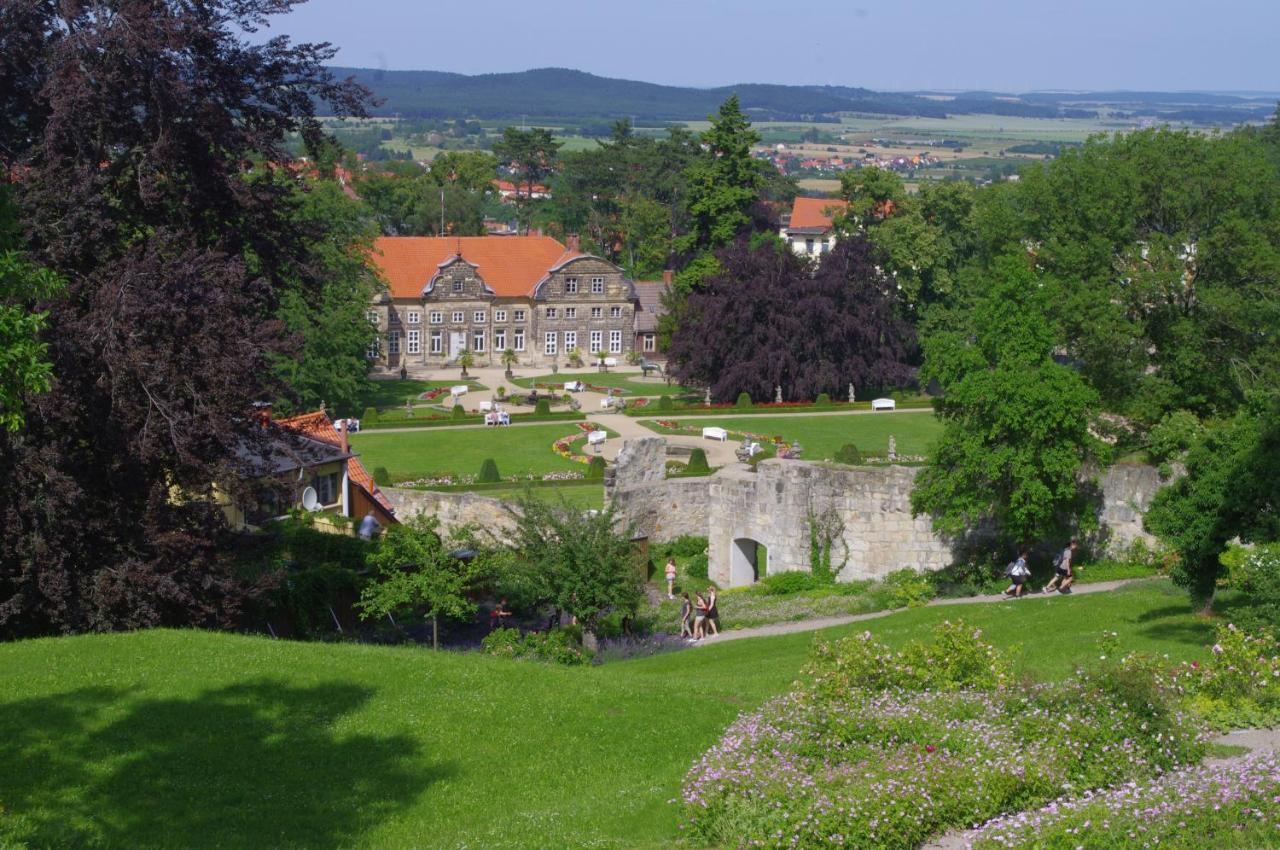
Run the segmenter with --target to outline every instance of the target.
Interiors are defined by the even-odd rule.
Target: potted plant
[[[575,347],[566,353],[567,358],[572,366],[576,368],[581,368],[583,365],[582,355],[580,350]]]
[[[457,358],[458,363],[461,367],[461,375],[464,379],[468,377],[468,369],[474,365],[474,356],[469,349],[462,349]]]
[[[505,374],[509,381],[512,377],[512,367],[517,361],[517,356],[514,350],[510,348],[506,348],[501,354],[500,359],[505,368]]]

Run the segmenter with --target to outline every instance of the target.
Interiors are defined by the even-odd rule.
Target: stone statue
[[[705,391],[704,403],[706,406],[710,406],[712,402],[711,397],[711,391],[709,387]]]
[[[851,382],[848,386],[848,401],[851,403],[855,402],[856,399],[854,386]]]
[[[405,403],[405,407],[406,417],[412,417],[413,413],[412,398],[407,398]]]
[[[782,394],[782,389],[780,385],[775,388],[775,396],[774,401],[778,404],[782,403],[783,399]]]
[[[897,456],[896,449],[896,440],[894,436],[890,435],[888,439],[888,451],[887,456],[889,461],[895,461]]]

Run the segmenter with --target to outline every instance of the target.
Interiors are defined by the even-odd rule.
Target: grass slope
[[[841,416],[735,416],[713,417],[701,416],[687,421],[697,427],[720,426],[732,431],[749,432],[768,436],[777,435],[790,442],[800,439],[806,461],[832,458],[838,449],[847,443],[853,443],[864,453],[885,455],[890,435],[895,436],[898,454],[925,455],[941,433],[942,426],[935,416],[924,413],[878,413]],[[649,419],[639,423],[659,433],[671,433]],[[685,424],[676,412],[672,417],[680,424]]]
[[[571,669],[418,649],[293,643],[225,634],[156,631],[28,641],[0,646],[0,809],[0,837],[24,838],[36,846],[213,847],[667,848],[678,840],[677,809],[669,803],[691,763],[741,711],[787,688],[803,664],[812,633],[745,640],[596,668]],[[823,633],[829,637],[867,629],[895,645],[957,616],[984,629],[995,644],[1015,650],[1021,671],[1048,678],[1060,676],[1095,654],[1094,639],[1104,628],[1118,631],[1123,646],[1199,658],[1213,625],[1189,614],[1185,596],[1159,581],[1107,595],[919,609]]]
[[[396,433],[362,432],[351,437],[352,445],[368,468],[386,467],[395,481],[452,473],[456,475],[477,475],[485,458],[495,459],[501,476],[541,474],[557,470],[584,471],[584,465],[563,458],[552,451],[552,445],[557,439],[579,432],[574,421],[556,424],[495,429],[482,427],[442,430],[426,429],[420,432]]]

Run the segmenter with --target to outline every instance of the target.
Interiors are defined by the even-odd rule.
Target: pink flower
[[[936,746],[932,744],[928,744],[925,749],[927,753],[932,753],[936,751]]]

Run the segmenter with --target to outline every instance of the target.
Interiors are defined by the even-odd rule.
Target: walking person
[[[677,573],[677,567],[673,556],[668,557],[665,567],[665,578],[667,583],[668,595],[668,599],[674,599],[674,584]]]
[[[680,613],[680,637],[692,639],[693,635],[692,623],[693,617],[693,605],[689,598],[688,592],[685,592],[680,595],[682,599]]]
[[[1055,589],[1064,594],[1071,594],[1070,588],[1075,579],[1075,572],[1073,564],[1074,554],[1079,545],[1077,538],[1072,538],[1068,546],[1055,557],[1053,564],[1056,572],[1049,583],[1044,587],[1042,592],[1047,593]]]
[[[718,621],[717,592],[715,586],[709,586],[706,592],[707,610],[704,627],[709,626],[713,635],[718,635]]]
[[[1004,595],[1013,598],[1021,597],[1025,594],[1027,581],[1031,574],[1027,560],[1029,549],[1023,548],[1015,562],[1009,566],[1007,573],[1011,581],[1011,586],[1004,591]]]

